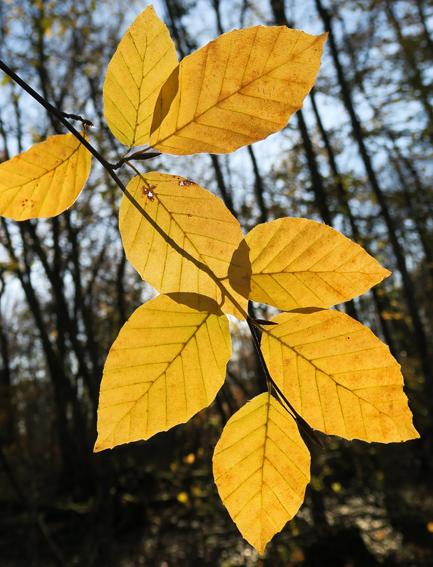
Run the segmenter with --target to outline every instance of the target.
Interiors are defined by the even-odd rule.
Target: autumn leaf
[[[404,441],[420,437],[412,424],[412,417],[403,388],[403,377],[398,363],[391,354],[388,347],[375,336],[370,329],[343,313],[333,310],[307,310],[303,312],[283,313],[272,319],[277,324],[264,329],[262,337],[262,351],[272,377],[296,410],[312,427],[328,434],[338,435],[347,439],[355,438],[371,442],[375,441],[384,443]]]
[[[245,539],[262,554],[271,538],[284,527],[287,521],[293,518],[302,504],[306,487],[310,479],[310,455],[299,433],[294,421],[277,400],[268,393],[263,393],[249,402],[233,415],[226,425],[216,446],[213,459],[213,473],[220,496],[230,515]]]
[[[44,218],[56,216],[72,206],[83,188],[90,173],[91,155],[85,147],[71,134],[64,134],[51,136],[46,140],[33,146],[28,150],[0,164],[0,215],[14,220],[21,221],[33,218]]]
[[[252,300],[272,305],[282,310],[289,310],[306,307],[328,307],[348,300],[363,293],[391,274],[360,246],[327,225],[303,218],[283,218],[266,223],[257,225],[246,237],[233,258],[229,273],[231,285],[240,293]]]
[[[151,145],[159,151],[170,154],[217,153],[227,153],[266,137],[284,127],[292,114],[302,107],[304,98],[312,88],[319,68],[322,51],[327,35],[314,36],[284,27],[271,27],[258,26],[247,29],[232,31],[224,34],[182,60],[161,89],[156,103],[151,130]]]
[[[159,296],[136,309],[122,328],[107,357],[102,378],[98,414],[98,437],[94,451],[100,451],[120,444],[149,438],[189,419],[212,402],[224,381],[227,363],[231,353],[231,342],[227,319],[212,300],[195,294],[173,294],[169,296]]]
[[[154,106],[161,87],[178,63],[175,47],[171,39],[167,28],[155,13],[153,6],[148,6],[134,21],[120,42],[108,66],[103,90],[105,118],[113,134],[124,144],[128,146],[144,145],[148,143]]]
[[[220,304],[223,300],[222,289],[226,289],[245,311],[247,304],[246,300],[234,291],[228,283],[228,270],[233,253],[242,239],[242,235],[239,223],[220,199],[198,185],[182,177],[153,172],[134,177],[128,185],[128,190],[137,200],[146,212],[168,236],[178,246],[213,273],[215,278],[221,282],[219,286],[212,277],[174,248],[141,214],[125,196],[122,200],[120,210],[120,230],[125,251],[128,259],[143,278],[162,293],[185,291],[206,295]],[[223,311],[244,318],[229,297],[224,297]],[[151,197],[147,194],[150,187]]]

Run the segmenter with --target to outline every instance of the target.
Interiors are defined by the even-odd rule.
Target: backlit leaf
[[[98,437],[95,447],[95,451],[111,448],[119,444],[145,439],[185,421],[212,402],[224,381],[227,363],[231,353],[231,345],[227,319],[212,300],[193,294],[174,294],[170,296],[160,296],[139,307],[124,325],[111,348],[106,361],[101,386],[98,413]]]
[[[56,216],[72,206],[83,188],[90,173],[91,155],[85,147],[71,134],[52,136],[40,143],[34,145],[28,150],[16,156],[0,165],[0,215],[9,218],[19,221],[35,218],[44,218]]]
[[[319,68],[322,51],[326,35],[314,36],[284,27],[256,27],[228,32],[183,59],[162,88],[157,100],[151,130],[151,145],[159,151],[170,154],[217,153],[228,153],[240,147],[264,138],[285,126],[290,116],[302,106],[304,98],[312,88]]]
[[[213,459],[213,473],[220,497],[244,538],[262,554],[268,542],[297,512],[303,502],[305,490],[310,478],[310,455],[301,437],[294,421],[275,398],[264,392],[252,400],[235,413],[226,425],[216,446]]]
[[[153,110],[160,88],[178,63],[175,47],[170,37],[167,27],[157,16],[152,6],[149,6],[137,17],[122,39],[108,66],[103,92],[104,100],[104,114],[111,131],[121,142],[128,146],[135,146],[148,144]]]
[[[242,239],[240,225],[221,200],[206,190],[186,179],[178,176],[152,172],[140,177],[134,177],[128,185],[128,189],[157,224],[174,242],[197,260],[209,268],[241,305],[246,310],[246,299],[238,295],[228,284],[227,274],[232,255]],[[125,251],[128,259],[143,278],[162,293],[182,291],[188,291],[208,296],[220,304],[222,297],[221,289],[210,276],[172,247],[133,206],[128,199],[123,197],[120,209],[120,230]],[[226,296],[223,311],[242,317],[238,310]],[[145,195],[150,186],[153,197]]]
[[[233,287],[250,299],[275,306],[282,310],[289,310],[306,307],[328,307],[348,300],[363,293],[391,274],[360,246],[327,225],[303,218],[283,218],[266,223],[257,225],[245,238],[245,242],[235,255],[230,271],[230,280]],[[246,264],[250,266],[249,273],[245,268]]]
[[[267,327],[262,334],[262,350],[272,377],[299,414],[315,429],[349,439],[355,438],[371,442],[398,442],[420,437],[412,424],[412,417],[403,388],[403,378],[398,363],[391,354],[388,347],[383,343],[365,326],[343,313],[333,310],[312,310],[304,313],[296,312],[280,314],[273,319],[278,325]]]

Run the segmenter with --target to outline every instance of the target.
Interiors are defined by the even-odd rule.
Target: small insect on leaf
[[[224,34],[182,60],[163,85],[156,101],[151,130],[151,146],[159,151],[170,154],[227,153],[266,137],[284,127],[292,114],[302,107],[304,98],[312,88],[319,68],[322,51],[327,35],[314,36],[284,27],[257,26],[241,30],[235,30]]]
[[[213,473],[220,496],[229,513],[246,540],[262,554],[268,542],[298,511],[303,501],[306,487],[310,479],[310,454],[301,437],[294,421],[275,398],[264,392],[249,402],[233,415],[227,423],[215,448],[213,460]]]
[[[91,164],[91,153],[71,134],[64,134],[52,136],[40,143],[34,145],[27,151],[5,162],[0,165],[0,215],[20,222],[32,218],[46,218],[56,216],[72,206],[83,188],[89,176]]]
[[[225,379],[226,366],[231,354],[231,342],[227,319],[212,300],[196,294],[174,294],[170,296],[159,296],[138,308],[124,325],[110,350],[105,364],[101,386],[98,413],[98,437],[95,447],[95,452],[121,444],[149,438],[189,419],[212,402]]]

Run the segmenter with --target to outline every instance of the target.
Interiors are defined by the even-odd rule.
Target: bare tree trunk
[[[257,161],[254,150],[252,146],[248,146],[247,148],[251,161],[253,169],[254,177],[254,186],[255,194],[260,213],[259,215],[259,219],[261,223],[268,222],[269,218],[267,207],[265,203],[264,197],[265,189],[263,178],[260,172],[258,161]]]
[[[210,154],[211,161],[214,169],[218,187],[219,191],[224,202],[227,207],[231,212],[236,217],[236,211],[235,213],[232,197],[228,188],[225,181],[223,173],[219,156],[214,154]]]
[[[334,214],[331,210],[327,193],[320,170],[317,157],[302,110],[301,108],[296,115],[306,157],[316,205],[321,217],[326,224],[333,226]],[[290,26],[285,13],[284,3],[282,0],[271,0],[271,5],[274,16],[275,24]],[[358,319],[358,314],[353,300],[345,303],[345,311],[351,316]]]
[[[433,284],[433,262],[432,235],[427,234],[425,225],[422,220],[414,202],[411,194],[408,189],[404,173],[399,160],[390,156],[390,161],[394,165],[400,185],[401,190],[411,219],[413,220],[416,232],[419,238],[426,262],[427,273]]]
[[[427,49],[429,50],[430,58],[433,59],[433,40],[427,25],[426,17],[424,9],[424,0],[416,0],[417,11],[419,18],[419,20],[423,30],[423,33]]]
[[[395,13],[391,0],[385,0],[384,7],[390,23],[394,30],[403,53],[406,64],[407,72],[407,77],[412,86],[417,93],[420,101],[424,109],[427,119],[428,128],[426,133],[433,144],[433,108],[430,102],[429,95],[430,95],[428,87],[424,84],[424,80],[413,52],[409,47],[399,21]]]

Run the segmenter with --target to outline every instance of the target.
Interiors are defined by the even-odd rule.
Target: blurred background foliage
[[[116,223],[120,194],[107,175],[94,164],[91,179],[73,210],[49,221],[0,222],[0,565],[160,566],[241,565],[347,567],[378,565],[433,566],[433,351],[432,347],[433,283],[432,153],[433,143],[433,4],[432,0],[268,0],[158,0],[154,6],[168,24],[181,56],[231,28],[259,24],[286,24],[313,33],[331,31],[317,85],[302,109],[282,132],[230,156],[159,157],[152,162],[152,169],[188,176],[218,194],[239,219],[245,231],[260,222],[288,215],[310,217],[331,224],[370,250],[394,274],[382,286],[345,306],[349,313],[374,329],[388,344],[403,367],[410,403],[422,440],[389,446],[327,438],[323,450],[313,446],[313,479],[300,513],[272,543],[263,560],[243,541],[220,502],[211,475],[211,451],[227,418],[261,387],[260,371],[245,326],[232,321],[235,348],[227,381],[213,405],[186,424],[143,442],[92,455],[98,390],[103,364],[110,344],[133,309],[154,294],[125,261]],[[123,151],[104,125],[101,92],[106,66],[125,30],[147,2],[133,0],[1,0],[0,5],[0,56],[62,111],[79,113],[95,123],[91,134],[100,150],[114,163]],[[62,132],[58,124],[5,77],[0,77],[0,160],[4,160],[53,132]]]

